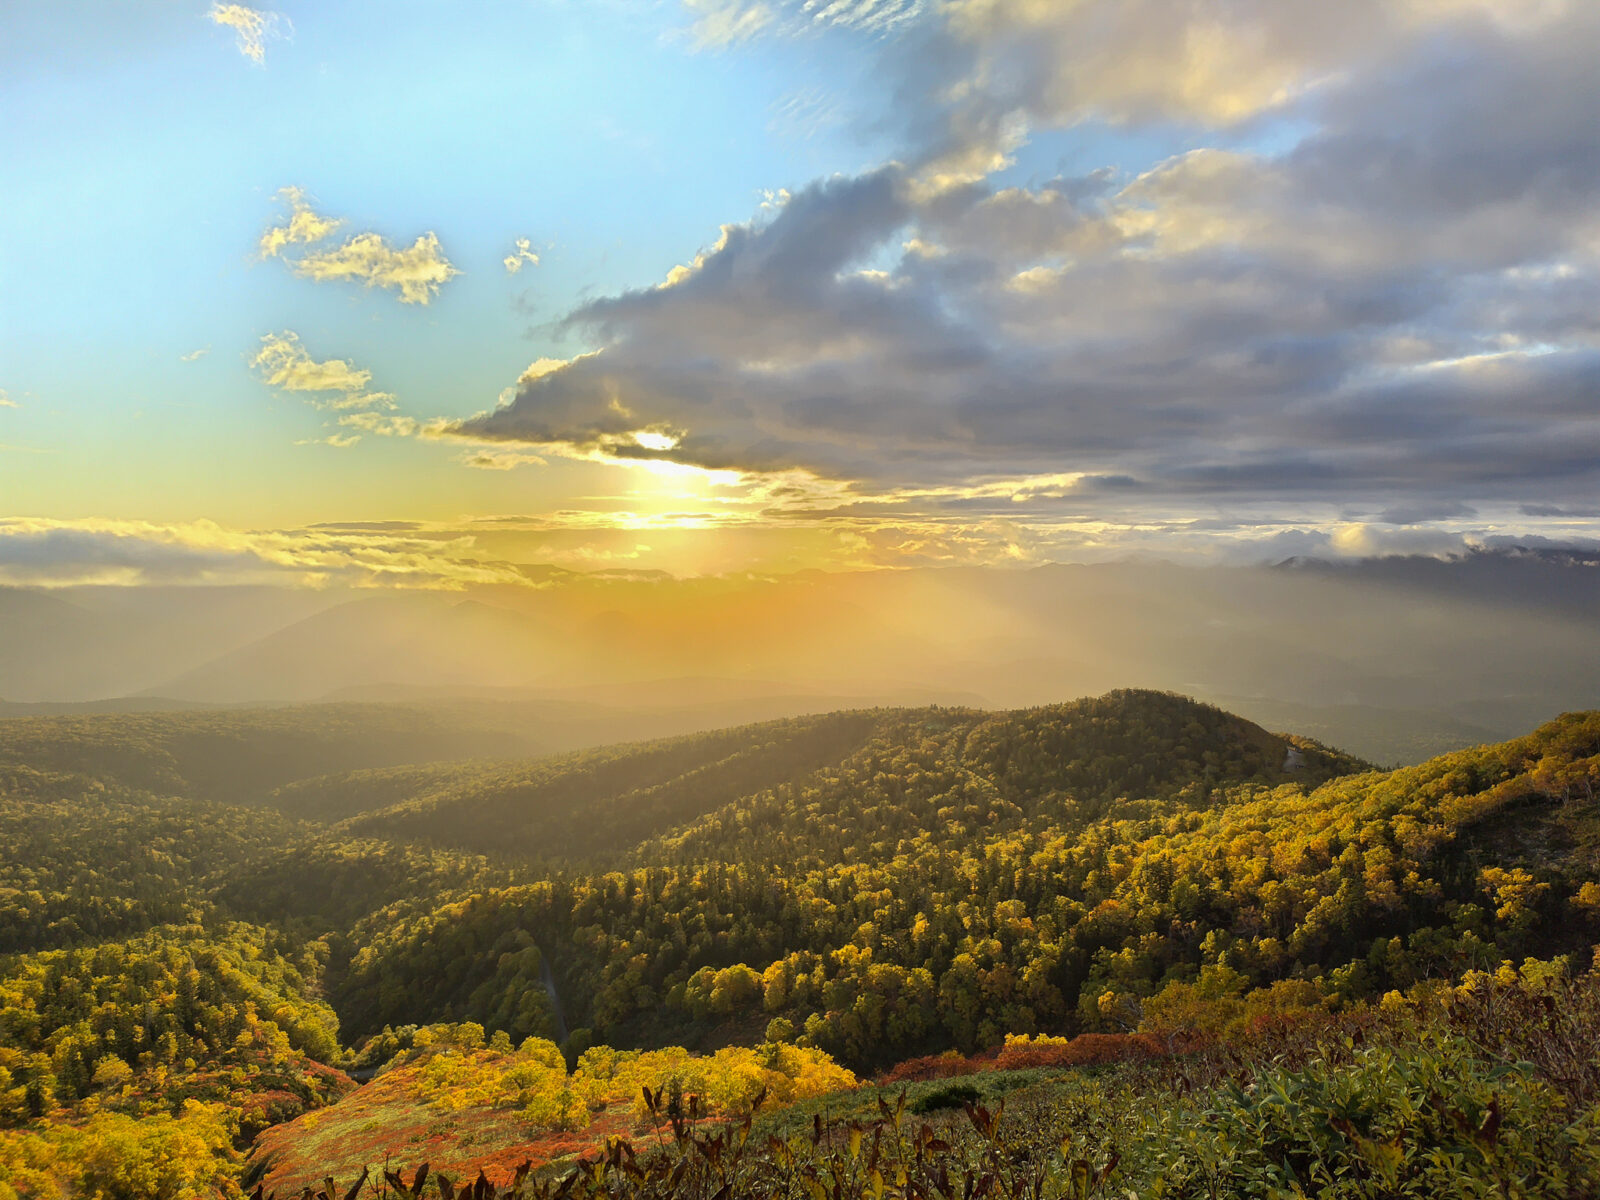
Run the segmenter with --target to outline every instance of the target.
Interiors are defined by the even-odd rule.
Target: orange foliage
[[[996,1069],[1011,1070],[1030,1068],[1095,1066],[1160,1057],[1172,1053],[1166,1040],[1151,1034],[1085,1033],[1071,1039],[1058,1038],[1018,1039],[1009,1041],[999,1054],[995,1063]]]
[[[881,1085],[927,1081],[971,1074],[980,1069],[976,1060],[952,1052],[944,1054],[924,1056],[907,1060],[896,1065],[876,1081]]]

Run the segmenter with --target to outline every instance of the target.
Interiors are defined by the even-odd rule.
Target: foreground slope
[[[405,1156],[470,1179],[481,1170],[503,1179],[530,1158],[540,1165],[603,1146],[610,1137],[631,1135],[649,1115],[642,1092],[698,1096],[705,1116],[718,1120],[741,1116],[763,1102],[773,1107],[855,1089],[858,1080],[820,1052],[788,1045],[725,1049],[711,1056],[695,1056],[679,1048],[645,1052],[592,1048],[569,1068],[555,1044],[531,1038],[515,1049],[502,1034],[486,1042],[481,1026],[431,1026],[412,1035],[412,1046],[395,1056],[376,1079],[331,1108],[309,1114],[269,1131],[254,1144],[245,1179],[285,1195],[322,1182],[327,1175],[352,1176],[403,1146]]]
[[[1521,971],[1469,972],[1455,987],[1443,982],[1333,1016],[1312,1012],[1240,1035],[1192,1038],[1178,1053],[1157,1037],[1082,1039],[1042,1048],[1062,1055],[1051,1064],[1018,1066],[1042,1049],[1017,1045],[987,1064],[940,1059],[963,1078],[862,1087],[810,1099],[749,1095],[728,1120],[686,1091],[704,1078],[693,1063],[683,1077],[687,1099],[646,1091],[628,1133],[615,1137],[615,1113],[595,1107],[593,1124],[510,1144],[515,1115],[493,1101],[505,1060],[484,1063],[485,1085],[450,1126],[396,1142],[392,1114],[381,1109],[359,1132],[378,1139],[388,1193],[456,1200],[667,1200],[754,1195],[779,1200],[910,1200],[940,1196],[982,1200],[1085,1200],[1096,1197],[1226,1200],[1315,1196],[1322,1200],[1513,1196],[1529,1200],[1572,1200],[1600,1193],[1600,1072],[1589,1049],[1600,1034],[1600,973],[1532,959]],[[322,1167],[328,1200],[369,1178],[323,1138],[321,1118],[366,1112],[357,1099],[270,1132],[256,1161],[274,1181],[319,1183]],[[566,1083],[574,1101],[585,1093],[582,1063]],[[1139,1053],[1073,1055],[1078,1049],[1103,1050],[1107,1041]],[[394,1083],[416,1090],[403,1067]],[[457,1053],[446,1077],[468,1064]],[[453,1146],[451,1131],[473,1130]]]

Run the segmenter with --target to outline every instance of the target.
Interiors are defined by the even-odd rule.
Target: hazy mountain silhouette
[[[946,702],[1006,708],[1129,686],[1175,689],[1309,729],[1378,762],[1412,761],[1459,745],[1512,735],[1558,713],[1600,704],[1600,566],[1584,555],[1505,551],[1447,561],[1407,558],[1348,563],[1293,561],[1274,567],[1196,568],[1157,563],[1050,566],[1029,570],[947,569],[680,580],[562,573],[531,587],[498,586],[461,593],[324,593],[267,589],[93,589],[0,592],[0,697],[12,701],[92,701],[120,695],[188,703],[230,704],[347,698],[536,703],[567,745],[602,726],[610,737],[650,736],[748,719],[862,705]],[[640,726],[616,723],[621,712],[654,714]]]

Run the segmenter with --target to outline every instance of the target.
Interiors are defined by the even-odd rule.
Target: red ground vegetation
[[[875,1081],[882,1086],[963,1076],[986,1071],[1100,1066],[1165,1057],[1195,1048],[1193,1037],[1178,1041],[1152,1034],[1084,1033],[1069,1040],[1021,1045],[1009,1045],[965,1057],[953,1052],[910,1059],[896,1065]]]

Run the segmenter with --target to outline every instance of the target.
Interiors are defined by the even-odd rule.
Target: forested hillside
[[[604,1042],[756,1033],[772,1017],[853,1065],[868,1067],[947,1045],[970,1051],[1017,1032],[1131,1027],[1145,1002],[1199,983],[1238,991],[1299,981],[1351,1001],[1465,967],[1586,944],[1593,915],[1591,813],[1561,796],[1588,795],[1600,725],[1594,717],[1565,718],[1526,738],[1397,772],[1335,776],[1358,765],[1311,744],[1294,746],[1297,769],[1285,771],[1290,745],[1216,711],[1165,696],[1115,694],[1100,701],[997,716],[952,713],[897,715],[849,761],[805,784],[781,785],[635,849],[630,868],[595,877],[561,877],[488,893],[385,930],[358,955],[336,992],[351,1030],[407,1021],[420,979],[425,1007],[438,1016],[506,1023],[514,1035],[555,1033],[532,982],[550,961],[570,1025]],[[1501,824],[1541,843],[1538,860],[1495,831]],[[521,997],[515,1017],[502,1001]]]
[[[424,782],[408,772],[372,772],[285,789],[299,811],[349,811],[351,791],[364,809],[382,798],[393,802],[355,816],[341,828],[354,835],[420,841],[525,861],[537,860],[568,867],[594,858],[611,859],[643,840],[770,787],[776,780],[803,780],[819,769],[836,765],[869,740],[884,720],[883,713],[863,712],[799,718],[662,741],[555,756],[537,763],[439,772]],[[400,785],[383,792],[390,778]]]
[[[165,714],[0,721],[0,989],[0,1118],[20,1132],[0,1136],[0,1186],[45,1152],[68,1177],[115,1141],[122,1161],[159,1162],[178,1137],[223,1191],[256,1131],[350,1090],[339,1069],[407,1056],[425,1076],[442,1047],[482,1038],[486,1063],[532,1037],[551,1044],[496,1069],[516,1073],[560,1050],[570,1072],[592,1047],[682,1054],[764,1046],[742,1079],[788,1046],[824,1068],[870,1073],[922,1056],[1035,1044],[1048,1062],[1061,1038],[1153,1035],[1168,1047],[1244,1023],[1358,1013],[1401,995],[1532,956],[1585,966],[1600,929],[1600,714],[1570,714],[1523,737],[1389,772],[1170,693],[1117,692],[1092,700],[1003,713],[941,708],[837,713],[537,760],[378,767],[324,775],[330,747],[383,746],[412,718],[342,706],[320,733],[306,713]],[[491,1087],[457,1063],[448,1095],[543,1097],[528,1080]],[[219,773],[229,744],[251,747],[232,796]]]

